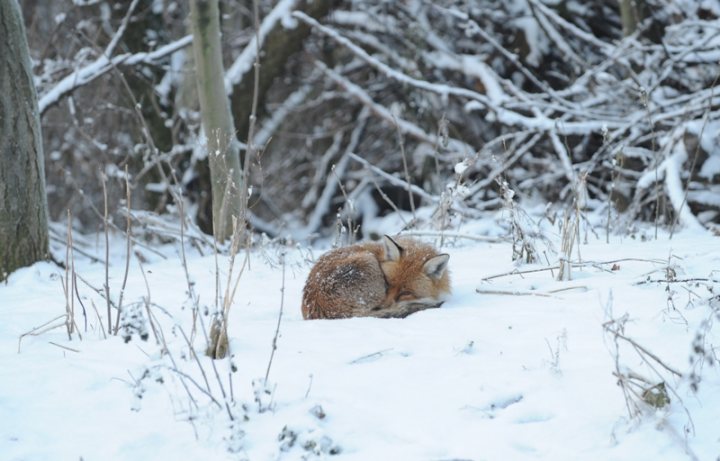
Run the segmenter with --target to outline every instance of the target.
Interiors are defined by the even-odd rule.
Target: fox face
[[[443,303],[450,291],[449,277],[447,269],[449,254],[438,254],[432,247],[410,239],[403,239],[398,242],[385,235],[384,240],[384,260],[380,265],[386,281],[386,295],[383,303],[374,310],[400,313],[410,310],[403,317],[411,313],[425,308],[438,307]]]
[[[382,243],[364,243],[330,251],[320,258],[310,272],[303,293],[302,313],[305,319],[330,318],[342,318],[358,316],[368,316],[384,318],[401,318],[423,309],[439,307],[450,293],[450,283],[447,268],[449,254],[440,254],[431,246],[413,239],[403,238],[396,240],[385,235]]]

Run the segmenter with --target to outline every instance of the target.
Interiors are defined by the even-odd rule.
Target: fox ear
[[[436,280],[441,278],[446,272],[449,258],[449,254],[441,254],[431,258],[423,265],[424,272],[431,278]]]
[[[393,239],[386,235],[384,235],[383,239],[385,255],[385,259],[388,261],[398,261],[403,253],[403,248],[398,245]]]

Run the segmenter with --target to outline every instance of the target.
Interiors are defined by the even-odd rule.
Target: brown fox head
[[[449,277],[447,269],[449,254],[439,254],[430,246],[408,239],[396,241],[386,235],[383,240],[384,245],[384,259],[380,265],[386,281],[387,290],[385,299],[382,308],[395,308],[406,309],[410,306],[414,306],[418,310],[425,308],[440,306],[450,291]]]

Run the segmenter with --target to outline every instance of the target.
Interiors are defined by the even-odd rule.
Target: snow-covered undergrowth
[[[144,342],[136,330],[127,344],[120,335],[104,339],[98,318],[106,325],[106,301],[89,286],[102,289],[105,282],[105,265],[76,256],[79,297],[74,300],[75,321],[82,336],[69,338],[64,326],[33,335],[20,336],[66,313],[65,270],[44,262],[15,272],[0,288],[0,458],[10,460],[206,460],[210,459],[467,460],[609,460],[715,460],[720,453],[720,373],[715,362],[719,341],[720,244],[715,236],[685,232],[657,237],[639,232],[632,236],[611,236],[610,243],[592,235],[579,247],[582,264],[573,266],[569,281],[557,282],[557,270],[544,265],[513,265],[511,243],[486,243],[463,239],[445,239],[454,289],[452,297],[441,308],[424,311],[401,320],[369,319],[303,321],[300,312],[301,293],[310,262],[321,250],[287,250],[268,244],[250,252],[229,317],[230,358],[213,362],[205,356],[204,309],[213,310],[216,293],[215,256],[188,252],[187,268],[201,314],[195,319],[178,248],[160,247],[166,259],[137,246],[146,259],[141,268],[133,257],[123,301],[136,315],[123,321],[148,335]],[[109,281],[112,298],[117,301],[124,274],[125,243],[119,237],[111,251]],[[226,284],[228,261],[218,257],[222,293]],[[275,354],[269,366],[281,303],[283,310]],[[245,253],[235,262],[236,275]]]

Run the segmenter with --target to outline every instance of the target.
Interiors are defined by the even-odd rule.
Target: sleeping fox
[[[320,257],[310,272],[303,291],[302,314],[305,319],[329,319],[353,317],[403,318],[422,309],[439,307],[450,293],[450,283],[447,267],[449,254],[440,254],[431,246],[410,238],[400,238],[396,241],[385,235],[382,243],[362,243],[333,250]]]

